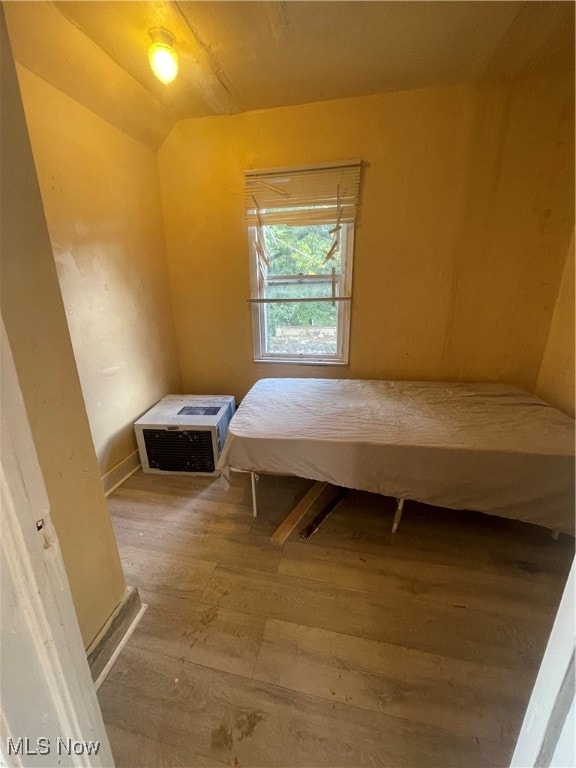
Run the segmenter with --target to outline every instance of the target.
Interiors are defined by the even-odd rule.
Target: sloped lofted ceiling
[[[574,4],[570,2],[467,1],[317,2],[210,2],[103,2],[90,0],[58,2],[10,2],[3,3],[16,61],[135,138],[156,149],[180,119],[232,113],[389,91],[540,73],[547,74],[560,69],[574,69]],[[158,25],[172,31],[180,60],[180,75],[168,87],[158,82],[147,65],[148,30]]]

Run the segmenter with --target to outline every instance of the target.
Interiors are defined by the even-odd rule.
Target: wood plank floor
[[[308,543],[298,538],[309,519],[305,518],[283,547],[271,543],[270,536],[311,483],[293,478],[262,477],[259,482],[259,518],[252,519],[249,476],[235,475],[228,493],[214,480],[136,473],[108,499],[128,584],[138,587],[148,610],[100,690],[99,697],[118,768],[237,766],[244,768],[300,767],[473,768],[507,767],[574,553],[574,538],[563,536],[556,542],[541,528],[473,513],[461,513],[407,502],[398,533],[392,537],[393,500],[352,491]]]

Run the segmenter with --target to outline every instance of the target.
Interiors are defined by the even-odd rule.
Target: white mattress
[[[226,481],[231,468],[294,475],[339,485],[456,509],[469,509],[517,519],[574,533],[574,421],[535,396],[507,385],[424,382],[396,382],[283,378],[259,380],[245,397],[230,424],[227,440],[218,467]]]

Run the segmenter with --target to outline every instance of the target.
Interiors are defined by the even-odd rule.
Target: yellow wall
[[[100,481],[98,469],[79,382],[28,136],[15,71],[0,9],[0,22],[2,27],[1,56],[1,162],[2,176],[0,208],[1,297],[2,313],[49,499],[51,515],[57,531],[83,639],[87,647],[119,603],[126,587]]]
[[[401,92],[179,122],[158,154],[176,325],[184,387],[187,391],[243,395],[256,379],[272,375],[413,379],[503,380],[531,389],[535,386],[573,223],[573,103],[571,79],[530,80]],[[356,234],[350,362],[349,368],[253,364],[250,316],[246,302],[249,292],[247,244],[243,215],[243,169],[328,162],[358,156],[365,162],[361,218]]]
[[[545,400],[572,416],[575,412],[575,291],[574,236],[573,234],[568,252],[559,293],[550,327],[548,339],[537,383],[537,393]]]
[[[17,69],[47,221],[91,430],[102,475],[137,450],[132,427],[133,421],[166,393],[179,391],[180,379],[166,260],[161,203],[155,154],[23,67]]]

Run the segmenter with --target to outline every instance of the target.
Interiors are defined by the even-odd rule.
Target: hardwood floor
[[[407,503],[398,533],[392,536],[393,500],[352,491],[308,543],[298,539],[309,518],[305,518],[283,547],[272,544],[269,537],[312,483],[294,478],[261,477],[258,490],[259,518],[252,519],[249,476],[235,475],[228,493],[214,480],[136,473],[108,499],[128,584],[138,587],[148,610],[100,690],[99,697],[118,768],[165,766],[305,767],[468,768],[508,766],[519,729],[574,553],[574,538],[563,536],[556,542],[542,529],[506,520]]]

